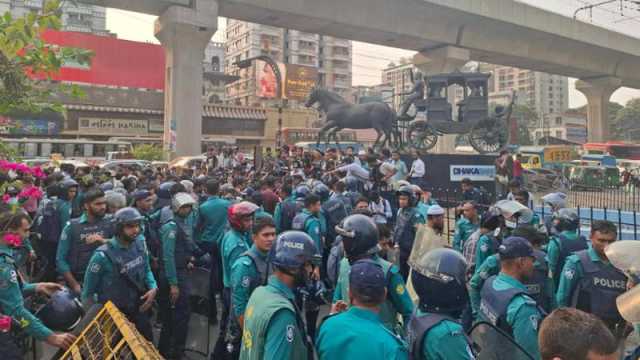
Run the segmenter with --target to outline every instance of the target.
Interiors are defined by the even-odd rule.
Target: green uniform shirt
[[[306,360],[307,349],[304,341],[304,330],[296,319],[295,309],[293,304],[295,297],[291,289],[274,276],[271,276],[268,281],[268,285],[256,288],[247,305],[240,356],[239,360]]]
[[[102,251],[96,251],[91,258],[86,271],[81,296],[83,303],[91,297],[93,301],[96,301],[96,296],[112,285],[113,281],[119,274],[114,273],[113,263],[109,259]],[[150,267],[149,254],[145,244],[144,256],[145,260],[145,285],[148,290],[157,288],[157,284]],[[108,240],[108,245],[112,247],[125,249],[126,247],[119,242],[115,237]],[[138,237],[136,240],[144,242],[144,237]],[[135,246],[133,242],[130,246]]]
[[[177,222],[179,222],[182,229],[187,237],[188,246],[192,249],[194,249],[196,245],[193,241],[194,228],[195,224],[195,219],[192,215],[193,211],[184,219],[176,215],[175,214],[173,220],[167,222],[160,227],[160,234],[162,249],[162,260],[164,267],[164,272],[169,285],[178,285],[177,273],[175,259],[175,249],[178,233],[178,226]]]
[[[466,218],[462,216],[456,223],[455,227],[455,231],[452,245],[455,250],[462,252],[464,248],[466,242],[470,235],[478,229],[478,224],[474,224]]]
[[[494,254],[486,259],[482,265],[476,268],[476,270],[469,283],[469,294],[473,317],[475,319],[479,309],[481,298],[481,290],[486,280],[493,275],[497,275],[500,271],[500,262],[498,254]],[[542,291],[548,302],[551,306],[551,310],[555,308],[555,299],[551,279],[547,279],[542,290]],[[543,268],[544,264],[541,264],[536,260],[533,267],[538,269]]]
[[[314,242],[319,252],[323,249],[323,239],[322,226],[321,221],[319,217],[321,215],[312,213],[306,208],[302,210],[302,214],[308,215],[304,225],[304,232],[310,236]]]
[[[242,233],[234,229],[231,229],[225,233],[221,243],[221,251],[223,274],[223,281],[224,287],[231,288],[231,268],[232,266],[240,256],[252,246],[252,238],[248,232]]]
[[[215,196],[211,196],[199,207],[198,222],[198,233],[196,241],[199,242],[219,244],[224,234],[225,229],[227,226],[227,214],[230,203],[228,200]]]
[[[407,345],[383,325],[378,314],[369,310],[356,307],[352,307],[345,312],[327,318],[319,328],[316,344],[319,360],[364,359],[369,360],[408,359]]]
[[[72,210],[72,202],[66,200],[58,199],[57,202],[58,202],[56,206],[59,215],[60,227],[60,228],[64,228],[67,224],[71,218]]]
[[[547,246],[547,261],[549,265],[549,274],[552,279],[554,283],[554,289],[556,289],[559,284],[560,276],[562,269],[558,269],[557,274],[555,269],[558,267],[561,260],[560,257],[561,249],[560,240],[557,234],[551,237],[551,238]],[[572,241],[578,241],[580,238],[577,231],[562,231],[560,234],[564,236],[567,240]]]
[[[492,243],[494,240],[490,237],[483,233],[478,240],[476,246],[476,255],[475,260],[476,267],[479,267],[487,258],[495,253]]]
[[[70,239],[71,225],[70,227],[69,219],[68,217],[63,228],[58,244],[56,255],[56,267],[59,274],[63,274],[71,271],[70,265],[67,259],[68,254],[73,242],[76,239]],[[86,214],[87,213],[83,213],[79,219],[79,223],[88,223],[88,218]],[[59,202],[60,207],[64,201]],[[68,208],[70,215],[70,204]]]
[[[540,355],[538,345],[538,329],[542,316],[536,305],[535,301],[526,295],[517,295],[511,301],[507,308],[506,321],[513,330],[513,340],[535,359],[539,359]],[[527,287],[516,279],[503,273],[498,273],[493,284],[495,290],[505,290],[511,288],[517,288],[527,292]]]
[[[261,276],[258,271],[252,259],[247,254],[239,257],[231,267],[231,275],[230,279],[231,291],[231,303],[233,312],[236,317],[238,317],[244,313],[251,294],[255,288],[251,284],[258,284]],[[252,246],[248,251],[252,252],[262,259],[266,261],[268,253],[261,253],[254,244]]]
[[[467,341],[465,333],[462,325],[456,322],[448,320],[443,320],[428,331],[422,341],[422,352],[421,356],[414,356],[414,359],[427,360],[474,360],[475,357]],[[418,309],[417,316],[422,316],[428,314]]]
[[[23,293],[34,293],[36,285],[25,283],[21,286],[18,278],[19,275],[16,269],[12,255],[13,251],[8,245],[0,245],[0,313],[11,317],[20,324],[20,327],[29,335],[39,340],[43,340],[54,333],[49,329],[43,325],[41,321],[30,312],[24,305]]]
[[[567,257],[562,273],[560,275],[560,280],[556,296],[556,300],[559,307],[566,307],[571,305],[573,293],[579,283],[584,275],[583,267],[578,256],[574,254]],[[587,251],[590,259],[594,262],[604,262],[590,245]],[[605,266],[614,266],[609,263]]]
[[[404,281],[396,265],[391,265],[387,275],[389,277],[387,289],[387,302],[390,302],[392,309],[387,309],[390,311],[394,310],[394,313],[398,313],[402,315],[404,325],[407,325],[411,317],[413,310],[413,303],[405,287]],[[340,263],[340,270],[333,298],[334,303],[340,300],[344,301],[348,304],[349,302],[348,293],[344,293],[349,289],[349,279],[350,265],[347,259],[344,257]],[[383,259],[376,255],[371,259],[385,268]],[[396,330],[392,324],[385,324],[392,331]],[[390,314],[380,314],[383,317]],[[388,319],[382,319],[383,323]]]
[[[282,219],[282,210],[283,204],[287,202],[291,202],[295,203],[295,199],[293,196],[289,196],[281,202],[277,204],[275,209],[274,216],[274,221],[276,225],[276,230],[278,233],[282,232],[281,225],[280,226]]]

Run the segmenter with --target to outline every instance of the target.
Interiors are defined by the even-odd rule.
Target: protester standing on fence
[[[604,220],[596,220],[592,222],[590,237],[591,245],[589,249],[580,251],[568,257],[561,274],[557,295],[558,306],[570,306],[593,314],[603,320],[619,342],[622,344],[633,328],[621,316],[616,306],[616,298],[627,290],[627,276],[612,265],[609,261],[605,252],[605,247],[616,241],[617,233],[617,228],[612,222]]]
[[[424,189],[424,177],[426,172],[425,167],[424,161],[420,158],[421,154],[419,150],[415,148],[411,148],[411,155],[413,160],[411,166],[408,176],[408,178],[411,184],[417,185]]]
[[[494,163],[496,170],[496,192],[501,195],[506,194],[506,187],[511,179],[513,171],[513,161],[510,155],[507,150],[501,150],[499,154]]]

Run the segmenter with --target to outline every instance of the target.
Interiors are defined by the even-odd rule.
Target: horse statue
[[[391,138],[396,120],[396,113],[384,103],[380,102],[375,102],[355,105],[347,102],[337,94],[321,88],[314,88],[311,91],[306,102],[305,106],[310,107],[317,103],[319,104],[319,110],[326,114],[326,124],[320,129],[317,141],[317,146],[326,134],[325,144],[328,144],[333,136],[335,140],[336,144],[338,144],[337,132],[343,129],[367,129],[372,128],[377,132],[377,137],[373,147],[375,148],[383,135],[382,148],[387,144],[392,145],[393,139]]]

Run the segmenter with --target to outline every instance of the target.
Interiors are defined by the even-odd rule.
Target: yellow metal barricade
[[[113,303],[108,301],[81,333],[73,344],[60,358],[66,360],[94,359],[98,360],[111,359],[142,359],[146,360],[163,359],[153,344],[147,341],[116,307]]]

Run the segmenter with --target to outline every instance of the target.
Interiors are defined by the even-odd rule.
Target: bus
[[[313,142],[317,141],[320,128],[283,128],[282,133],[282,143],[289,146],[293,146],[297,143],[302,142]],[[342,130],[337,133],[339,143],[340,142],[357,142],[356,131],[352,130]]]
[[[621,142],[608,142],[604,143],[587,143],[583,145],[584,154],[601,155],[610,155],[617,159],[640,160],[640,145],[634,144],[628,144]]]
[[[14,138],[0,138],[0,141],[6,143],[17,151],[17,156],[24,159],[41,158],[49,158],[53,154],[60,154],[63,158],[86,159],[105,159],[109,152],[129,152],[133,146],[130,142],[122,141],[100,141],[85,139],[60,139]]]

